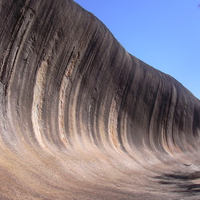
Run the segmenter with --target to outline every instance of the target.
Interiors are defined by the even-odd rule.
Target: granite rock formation
[[[127,199],[200,199],[200,164],[199,160],[200,110],[200,101],[178,82],[173,78],[155,69],[128,53],[118,42],[105,26],[92,14],[86,11],[72,0],[0,0],[0,104],[0,200],[42,199],[46,200]]]

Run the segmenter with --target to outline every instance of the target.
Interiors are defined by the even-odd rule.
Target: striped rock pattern
[[[199,199],[200,183],[199,141],[200,129],[200,101],[178,82],[171,77],[153,68],[130,54],[122,47],[105,26],[92,14],[86,11],[71,0],[0,0],[0,120],[0,199],[4,200],[41,199],[47,200],[88,199]]]

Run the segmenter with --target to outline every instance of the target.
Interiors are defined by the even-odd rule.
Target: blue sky
[[[198,98],[200,99],[200,5],[200,0],[74,0],[80,5],[87,10],[91,12],[103,22],[127,51],[138,58],[157,69],[172,76],[180,82]]]

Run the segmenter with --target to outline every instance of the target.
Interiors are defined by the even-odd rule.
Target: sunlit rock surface
[[[109,31],[94,15],[84,10],[72,0],[0,0],[0,104],[0,200],[29,200],[42,199],[46,200],[127,199],[150,199],[200,199],[200,172],[199,149],[200,121],[200,101],[196,98],[175,79],[153,68],[126,52]]]

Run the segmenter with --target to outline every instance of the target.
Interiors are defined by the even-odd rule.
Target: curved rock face
[[[200,189],[199,141],[200,129],[200,101],[196,98],[175,79],[153,68],[126,52],[109,31],[96,17],[83,9],[71,0],[19,0],[1,0],[0,29],[0,149],[0,199],[43,199],[47,200],[88,199],[199,199],[198,193]]]

